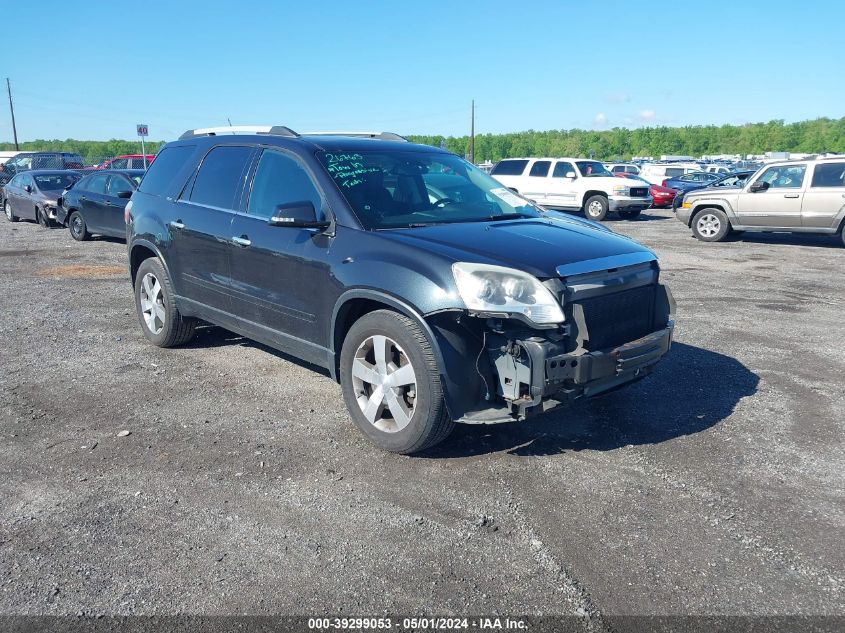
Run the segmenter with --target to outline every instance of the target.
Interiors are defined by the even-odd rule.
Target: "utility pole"
[[[469,154],[471,163],[475,164],[474,139],[474,99],[472,100],[471,117],[471,126],[470,145]]]
[[[17,151],[19,151],[19,147],[16,129],[16,126],[14,112],[9,79],[7,76],[6,80],[7,84],[7,89],[9,101],[11,116],[13,130],[15,149]]]

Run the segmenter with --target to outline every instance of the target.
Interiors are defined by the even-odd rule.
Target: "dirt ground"
[[[0,225],[0,614],[468,614],[590,614],[595,622],[622,614],[845,615],[845,485],[845,318],[845,248],[833,237],[748,234],[721,244],[701,244],[667,211],[649,210],[638,221],[612,221],[613,230],[632,236],[657,252],[678,304],[676,344],[653,376],[623,391],[524,423],[489,427],[460,426],[445,444],[418,458],[384,454],[367,443],[345,413],[339,386],[314,368],[215,327],[205,327],[188,347],[163,351],[148,344],[139,330],[125,267],[125,244],[108,238],[76,243],[64,229],[46,230],[31,222]]]

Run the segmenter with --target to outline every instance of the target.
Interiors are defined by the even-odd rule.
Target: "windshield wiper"
[[[527,218],[533,218],[537,217],[532,215],[521,213],[508,213],[510,214],[505,214],[489,216],[484,220],[489,221],[494,221],[507,220]]]

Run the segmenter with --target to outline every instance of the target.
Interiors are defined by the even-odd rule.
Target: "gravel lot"
[[[0,221],[0,614],[384,614],[591,614],[598,629],[605,618],[622,614],[792,614],[845,615],[845,500],[844,496],[845,354],[845,250],[833,236],[749,235],[720,244],[700,244],[669,212],[649,210],[637,221],[613,221],[612,227],[656,249],[679,306],[676,344],[652,377],[621,392],[525,423],[491,427],[460,427],[444,445],[420,458],[384,454],[368,444],[346,416],[339,388],[325,373],[218,328],[206,327],[187,348],[163,350],[148,345],[139,330],[125,268],[125,244],[115,239],[75,243],[64,229],[47,231],[33,223]]]

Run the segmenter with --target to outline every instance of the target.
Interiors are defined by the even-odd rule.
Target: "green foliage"
[[[761,154],[767,151],[816,152],[845,152],[845,117],[838,119],[823,118],[787,124],[782,120],[742,125],[663,127],[628,129],[619,128],[603,131],[573,130],[527,131],[515,133],[477,135],[475,139],[475,162],[519,156],[557,156],[586,157],[592,154],[595,158],[605,160],[629,159],[633,156],[651,156],[656,158],[664,154],[699,156],[719,154]],[[447,149],[461,156],[468,154],[469,136],[453,137],[410,135],[409,141],[438,146],[444,141]]]
[[[56,151],[75,152],[81,155],[86,164],[95,164],[113,156],[141,153],[141,141],[129,141],[113,139],[108,141],[80,141],[72,139],[57,140],[38,140],[19,143],[20,151]],[[155,154],[165,141],[145,141],[145,147],[147,154]],[[10,151],[15,149],[13,143],[0,143],[0,151]]]
[[[760,154],[767,151],[816,152],[845,152],[845,117],[838,119],[823,118],[787,124],[782,120],[742,125],[663,127],[629,129],[621,128],[599,131],[573,129],[541,131],[530,130],[514,133],[477,135],[475,139],[475,157],[478,162],[516,156],[559,156],[586,157],[592,154],[595,158],[605,160],[629,159],[633,156],[659,156],[663,154],[675,154],[696,156],[714,154]],[[88,164],[98,163],[106,158],[124,154],[139,154],[141,150],[138,140],[82,141],[66,140],[39,140],[21,143],[20,150],[39,151],[46,150],[78,152]],[[429,135],[410,135],[409,141],[438,146],[443,142],[448,150],[462,156],[468,152],[469,136],[449,137]],[[147,153],[155,154],[164,141],[151,141],[146,144]],[[0,143],[0,150],[14,150],[12,143]]]

